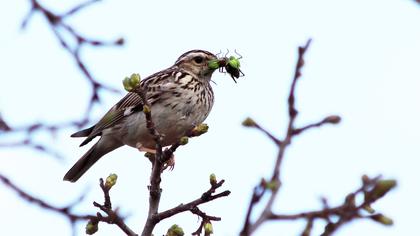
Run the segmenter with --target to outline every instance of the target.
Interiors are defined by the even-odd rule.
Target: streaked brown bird
[[[149,76],[140,82],[140,86],[147,91],[147,99],[152,109],[152,118],[157,130],[163,135],[162,146],[172,145],[193,128],[204,121],[212,108],[214,97],[210,82],[214,69],[208,66],[209,61],[218,59],[212,53],[202,50],[192,50],[181,55],[173,66]],[[143,105],[140,96],[135,93],[130,92],[108,111],[96,125],[75,133],[70,137],[86,137],[80,146],[87,144],[96,137],[100,136],[99,141],[90,148],[73,166],[65,175],[63,179],[68,181],[75,182],[95,163],[104,155],[124,145],[131,146],[143,151],[149,151],[154,149],[155,143],[147,129],[145,116],[142,111]]]

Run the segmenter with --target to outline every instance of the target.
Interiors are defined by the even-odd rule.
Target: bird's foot
[[[171,171],[174,169],[175,165],[175,156],[172,154],[170,158],[164,163],[162,170],[162,172],[168,168],[169,168],[170,172]]]
[[[136,148],[141,152],[146,152],[146,155],[145,155],[153,164],[156,153],[156,150],[154,149],[144,147],[141,143],[137,143]],[[175,157],[172,153],[171,156],[164,164],[161,171],[163,172],[165,170],[169,168],[169,169],[171,172],[174,168],[175,164]]]

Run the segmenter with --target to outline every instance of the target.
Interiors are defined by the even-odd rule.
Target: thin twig
[[[191,210],[190,210],[192,213],[198,216],[202,219],[200,224],[198,228],[195,232],[192,233],[192,235],[200,236],[206,223],[211,223],[211,221],[219,221],[222,219],[219,217],[211,216],[206,214],[206,213],[202,211],[197,207],[195,207]],[[211,234],[206,232],[205,231],[205,236],[209,236]]]
[[[288,102],[288,106],[289,120],[286,135],[286,137],[282,140],[276,138],[273,140],[279,140],[278,144],[279,148],[272,176],[270,180],[271,185],[274,186],[271,190],[271,194],[269,199],[265,206],[263,211],[254,223],[249,222],[249,217],[246,218],[241,234],[243,236],[252,234],[262,223],[266,221],[268,216],[271,214],[271,210],[277,195],[279,188],[281,184],[280,175],[280,169],[285,152],[286,149],[289,145],[294,135],[294,123],[297,116],[298,112],[295,106],[295,90],[298,79],[301,77],[301,70],[304,64],[304,60],[303,57],[311,42],[310,38],[304,47],[299,47],[298,54],[298,59],[296,64],[295,71],[291,87],[289,93]],[[247,216],[252,214],[253,209],[255,205],[255,200],[251,199]],[[273,135],[269,135],[269,137],[274,137]],[[269,132],[264,130],[266,134]]]
[[[45,17],[52,31],[53,32],[63,48],[71,55],[79,69],[91,85],[92,93],[88,107],[86,111],[85,116],[82,121],[88,120],[85,118],[88,117],[95,103],[99,102],[99,91],[101,89],[113,92],[118,92],[118,91],[103,84],[96,80],[92,74],[88,69],[87,65],[81,60],[80,51],[84,45],[99,46],[119,46],[123,45],[124,41],[122,38],[109,42],[91,39],[81,35],[72,27],[65,22],[64,19],[99,1],[92,0],[81,4],[73,8],[67,12],[61,15],[53,12],[46,8],[36,0],[29,0],[32,6],[29,12],[22,23],[22,28],[25,28],[30,18],[34,13],[38,12]],[[73,48],[67,39],[63,36],[62,29],[76,41],[76,44]]]
[[[74,225],[76,221],[92,219],[90,218],[94,217],[90,215],[80,215],[72,213],[71,209],[81,201],[83,197],[78,198],[78,200],[67,206],[63,207],[57,207],[50,204],[45,201],[30,194],[26,192],[15,184],[10,180],[6,177],[0,174],[0,181],[7,187],[19,195],[20,198],[32,204],[37,205],[42,208],[59,214],[65,216],[69,221],[71,225]]]
[[[118,212],[118,208],[115,210],[112,209],[112,205],[110,196],[109,192],[112,186],[106,186],[104,183],[103,179],[101,177],[100,182],[100,187],[103,192],[104,196],[104,203],[102,204],[96,203],[98,202],[93,202],[93,205],[101,210],[107,214],[107,217],[104,217],[98,212],[96,216],[90,219],[90,222],[96,223],[101,222],[105,222],[109,224],[114,224],[118,226],[126,235],[131,236],[137,236],[137,235],[130,227],[125,224],[124,219],[124,218],[119,215]]]
[[[31,6],[29,11],[24,18],[21,25],[22,29],[26,28],[30,20],[34,14],[38,13],[46,19],[47,24],[64,50],[67,51],[75,62],[77,66],[89,83],[91,88],[92,94],[85,113],[81,119],[57,124],[48,124],[44,122],[37,122],[19,127],[5,123],[0,116],[0,130],[6,131],[6,134],[23,133],[27,135],[20,141],[12,143],[6,143],[0,144],[3,147],[18,146],[31,148],[38,151],[42,151],[46,153],[57,157],[59,155],[42,144],[37,143],[34,136],[29,135],[37,131],[46,131],[52,134],[59,130],[76,127],[80,128],[88,123],[91,111],[94,105],[100,101],[99,93],[101,89],[112,92],[118,92],[118,91],[100,82],[93,75],[88,69],[88,67],[82,59],[80,54],[82,48],[87,45],[96,47],[99,46],[120,46],[124,44],[124,39],[120,38],[112,41],[105,41],[93,39],[84,36],[77,32],[77,30],[64,21],[88,6],[100,1],[98,0],[90,0],[80,4],[69,10],[63,14],[56,13],[45,7],[37,0],[28,0]],[[73,47],[73,41],[77,43]]]
[[[168,218],[179,213],[192,210],[199,205],[209,202],[218,198],[228,196],[231,192],[227,190],[222,192],[218,194],[213,194],[217,188],[221,187],[225,180],[221,180],[217,185],[212,186],[209,190],[202,194],[202,196],[190,202],[185,204],[181,204],[178,206],[168,210],[159,213],[154,216],[154,220],[158,222],[159,222],[164,219]]]

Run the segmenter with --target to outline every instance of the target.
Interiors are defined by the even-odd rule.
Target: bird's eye
[[[194,62],[198,64],[201,64],[203,61],[204,60],[203,57],[199,56],[197,56],[193,58]]]

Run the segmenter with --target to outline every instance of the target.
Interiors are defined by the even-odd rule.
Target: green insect
[[[244,73],[239,69],[240,65],[240,63],[239,59],[243,58],[242,57],[241,55],[239,58],[233,57],[235,56],[230,56],[227,64],[225,67],[227,73],[230,74],[230,75],[234,81],[236,84],[236,82],[235,78],[239,78],[240,76],[244,76]]]
[[[226,69],[226,71],[231,77],[234,81],[236,84],[236,79],[242,76],[244,76],[244,73],[239,69],[240,67],[240,62],[239,60],[243,57],[238,53],[237,53],[235,49],[235,53],[239,55],[239,59],[234,56],[230,56],[228,59],[227,57],[227,52],[225,56],[225,57],[215,60],[209,62],[209,67],[215,69],[219,68],[220,73],[225,71],[222,69]]]

